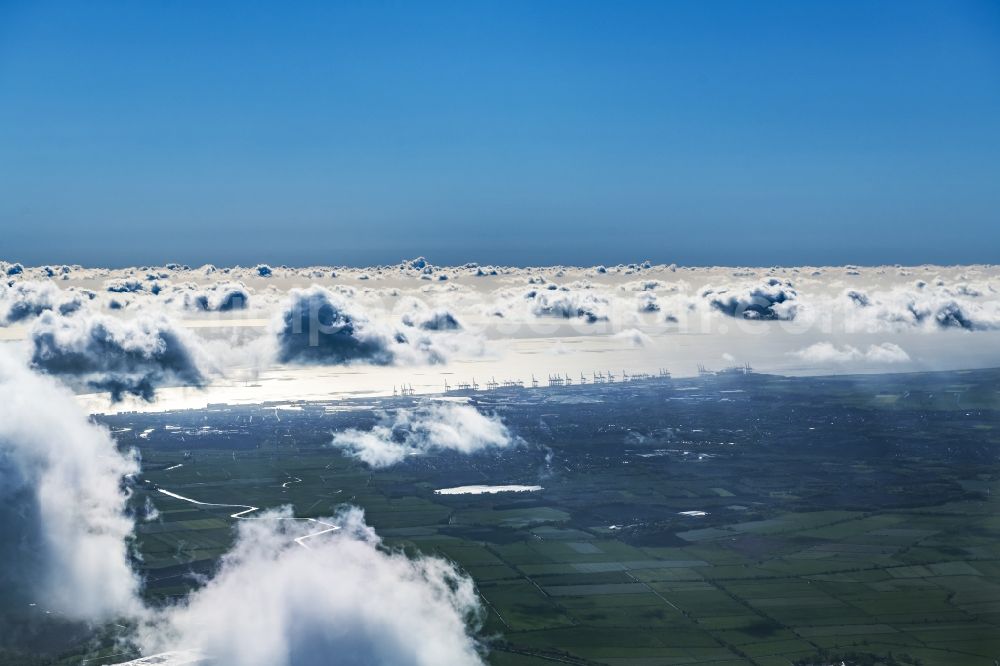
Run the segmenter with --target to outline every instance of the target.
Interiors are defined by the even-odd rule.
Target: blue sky
[[[422,253],[437,263],[588,263],[640,260],[701,264],[1000,262],[1000,5],[994,1],[788,1],[592,2],[578,1],[277,3],[259,2],[0,2],[0,258],[31,263],[137,264],[166,262],[368,264]]]

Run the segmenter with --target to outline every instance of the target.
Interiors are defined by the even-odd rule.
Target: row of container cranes
[[[668,380],[672,377],[669,370],[660,368],[657,373],[640,372],[636,373],[629,373],[623,370],[620,375],[610,371],[594,371],[588,376],[581,372],[577,380],[567,374],[548,374],[546,387],[558,387],[595,385],[621,383],[659,381]],[[478,391],[482,389],[493,391],[500,389],[518,389],[531,388],[535,389],[543,387],[541,381],[533,374],[530,381],[530,385],[526,385],[524,381],[519,379],[507,379],[499,381],[492,377],[481,386],[474,378],[470,381],[463,381],[452,387],[445,379],[444,386],[445,393]]]
[[[588,376],[581,372],[577,380],[567,374],[556,373],[548,375],[546,387],[560,387],[630,383],[639,382],[659,382],[671,379],[671,372],[661,367],[656,373],[644,372],[630,373],[624,370],[618,375],[612,371],[594,371]],[[492,391],[504,389],[523,389],[528,388],[537,389],[542,387],[541,381],[532,374],[529,386],[521,379],[505,379],[498,382],[493,376],[481,385],[473,378],[469,381],[460,381],[455,386],[444,380],[444,393]],[[710,370],[700,363],[698,367],[698,376],[703,377],[752,374],[753,370],[749,363],[736,365],[716,371]],[[393,386],[393,397],[411,397],[416,394],[411,384],[405,384],[399,387]]]
[[[662,368],[656,374],[643,372],[631,374],[623,370],[620,376],[609,370],[605,373],[600,371],[593,371],[589,379],[581,371],[578,382],[579,385],[596,384],[607,384],[659,380],[666,380],[671,378],[670,371]],[[548,386],[573,386],[573,379],[568,375],[549,375]],[[532,376],[532,385],[537,387],[537,380]]]

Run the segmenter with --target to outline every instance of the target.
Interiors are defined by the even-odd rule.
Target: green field
[[[702,463],[679,455],[624,452],[617,435],[611,451],[598,434],[582,441],[577,424],[547,441],[566,470],[539,480],[546,490],[524,495],[442,496],[432,493],[461,464],[475,467],[474,481],[535,481],[531,450],[517,454],[526,460],[451,460],[440,466],[427,462],[376,472],[325,448],[276,446],[248,451],[199,450],[189,460],[179,453],[152,449],[143,453],[146,471],[137,502],[149,494],[161,515],[138,529],[150,597],[181,595],[193,584],[189,571],[209,572],[232,539],[230,511],[196,507],[151,491],[156,485],[203,501],[271,506],[291,504],[299,516],[329,516],[343,502],[360,506],[388,545],[451,559],[475,579],[487,614],[479,633],[494,665],[557,663],[629,665],[676,664],[779,664],[858,653],[889,663],[990,664],[1000,656],[1000,528],[997,467],[989,425],[996,417],[996,392],[971,383],[976,409],[917,396],[917,410],[943,415],[939,429],[910,430],[899,400],[884,401],[886,379],[867,393],[828,386],[823,419],[861,413],[870,421],[863,438],[897,441],[889,456],[883,447],[876,455],[838,441],[806,449],[790,449],[808,421],[769,425],[767,437],[779,443],[724,456],[720,447],[747,437],[728,425],[716,445],[693,433],[682,447],[715,455]],[[977,461],[940,455],[946,438],[979,450]],[[761,389],[791,405],[796,399],[781,379]],[[551,406],[518,406],[522,413],[550,410]],[[706,510],[707,516],[679,515],[693,508]],[[582,464],[575,456],[602,456]]]
[[[151,482],[204,501],[296,506],[299,515],[326,515],[345,499],[366,508],[368,519],[391,546],[412,548],[453,560],[475,579],[489,615],[480,633],[491,647],[492,664],[576,663],[632,664],[786,664],[822,652],[862,651],[935,663],[989,664],[1000,652],[1000,525],[996,495],[931,507],[879,512],[780,512],[770,518],[681,531],[682,546],[666,547],[632,546],[602,531],[570,526],[571,511],[525,499],[393,493],[393,483],[380,480],[335,453],[315,453],[283,456],[202,454],[197,462],[172,471],[146,473]],[[150,596],[183,594],[191,583],[186,573],[192,569],[210,571],[215,557],[226,550],[232,538],[227,510],[205,509],[153,493],[161,520],[139,527]],[[453,526],[508,531],[502,542],[454,535]],[[253,490],[233,480],[245,474],[255,479]],[[283,481],[294,476],[304,481],[282,488]],[[173,458],[146,459],[167,466]]]
[[[440,453],[376,472],[326,446],[332,429],[372,422],[370,411],[308,409],[279,419],[265,407],[231,408],[212,413],[134,414],[105,418],[124,445],[139,446],[144,466],[132,499],[146,596],[152,601],[182,597],[212,571],[234,540],[235,509],[200,506],[166,496],[158,488],[205,502],[273,507],[291,505],[297,517],[330,517],[344,504],[360,506],[388,547],[449,559],[474,579],[486,613],[477,634],[494,666],[573,664],[640,666],[683,664],[961,664],[993,666],[1000,653],[1000,428],[999,371],[954,373],[852,379],[759,377],[666,386],[641,392],[609,392],[585,408],[544,399],[482,398],[480,408],[498,413],[525,442],[520,448],[470,456]],[[471,483],[537,483],[541,492],[491,495],[436,495],[433,489]],[[181,438],[210,423],[235,431],[250,420],[255,430],[196,441]],[[66,657],[37,663],[79,663],[79,648]],[[959,385],[965,392],[939,399],[945,388]],[[115,650],[108,647],[85,649],[92,658]],[[156,427],[148,440],[128,436]],[[155,517],[146,516],[147,499],[156,507]]]

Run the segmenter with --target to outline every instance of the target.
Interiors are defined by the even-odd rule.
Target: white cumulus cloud
[[[490,448],[504,448],[514,444],[516,440],[498,417],[484,415],[471,406],[451,403],[431,403],[412,409],[401,409],[386,415],[370,430],[349,429],[334,435],[332,444],[359,458],[372,467],[383,467],[398,463],[410,455],[420,455],[436,450],[452,450],[467,454]]]
[[[870,363],[889,364],[907,362],[911,360],[907,352],[897,345],[893,343],[872,344],[865,350],[849,345],[837,346],[830,342],[819,342],[790,354],[804,361],[822,364]]]
[[[127,497],[121,486],[123,477],[138,471],[134,458],[118,451],[107,431],[90,423],[69,392],[52,379],[38,375],[0,349],[0,531],[0,581],[5,592],[79,620],[101,620],[137,611],[138,580],[129,565],[127,542],[134,526],[125,513]]]
[[[116,402],[128,394],[152,401],[157,387],[170,383],[198,386],[205,384],[207,362],[199,344],[190,333],[177,327],[164,316],[142,316],[128,321],[104,315],[60,316],[53,312],[45,312],[37,319],[30,332],[32,366],[40,371],[57,376],[70,384],[96,391],[108,391]]]
[[[319,666],[333,663],[344,666],[480,666],[483,662],[470,630],[480,624],[481,608],[472,581],[442,559],[431,557],[408,557],[405,553],[386,549],[370,527],[365,524],[361,510],[351,508],[329,520],[341,529],[307,539],[315,524],[289,520],[289,510],[275,511],[240,523],[239,536],[214,578],[179,605],[168,609],[143,627],[139,641],[147,653],[183,649],[203,654],[210,662],[236,666]]]

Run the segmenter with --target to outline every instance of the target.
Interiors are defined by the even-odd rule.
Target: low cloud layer
[[[983,367],[999,362],[989,343],[1000,333],[1000,266],[682,267],[642,263],[600,267],[480,267],[474,264],[444,268],[418,258],[397,264],[359,268],[323,266],[293,268],[271,264],[270,272],[251,266],[189,268],[175,265],[115,269],[25,266],[5,276],[0,288],[0,325],[16,323],[0,333],[8,341],[29,335],[31,321],[46,312],[58,315],[102,313],[116,317],[177,317],[212,365],[197,364],[202,371],[232,377],[265,376],[279,364],[411,366],[463,362],[446,371],[504,375],[518,368],[518,379],[528,380],[529,354],[561,349],[570,352],[566,370],[586,369],[594,362],[583,352],[610,348],[597,340],[607,337],[622,365],[637,371],[649,366],[672,367],[679,374],[694,371],[695,362],[717,357],[721,335],[762,372],[780,369],[808,338],[852,345],[865,354],[872,339],[896,343],[917,354],[928,367]],[[940,344],[907,340],[912,333],[940,336]],[[739,340],[766,333],[768,344],[744,346]],[[383,385],[389,388],[401,378],[386,370]],[[466,361],[489,363],[492,358],[500,363],[471,370]],[[148,397],[148,384],[134,387]],[[66,374],[76,385],[97,390]]]
[[[401,462],[408,456],[421,455],[437,450],[452,450],[467,454],[492,448],[505,448],[515,444],[515,439],[498,417],[484,415],[471,406],[451,403],[430,403],[411,409],[401,409],[386,415],[370,431],[351,429],[334,434],[332,445],[342,449],[373,467],[385,467]]]
[[[103,315],[63,317],[47,312],[40,316],[30,330],[31,363],[34,368],[62,379],[71,385],[95,391],[108,391],[115,402],[129,394],[152,401],[157,387],[169,384],[201,386],[206,382],[197,345],[188,333],[175,327],[166,318],[144,316],[129,321]]]
[[[813,363],[826,364],[865,363],[885,364],[904,363],[911,360],[907,352],[894,343],[871,344],[865,351],[850,345],[837,346],[829,342],[820,342],[790,354],[801,360]]]
[[[98,621],[137,612],[138,580],[129,566],[127,543],[133,524],[125,515],[126,494],[121,490],[122,478],[137,471],[135,460],[118,452],[108,432],[90,423],[76,404],[71,394],[52,379],[36,375],[0,348],[0,534],[0,581],[5,594],[58,612],[73,620]]]
[[[268,512],[255,520],[240,521],[238,539],[211,581],[179,605],[148,621],[139,638],[147,654],[181,648],[198,651],[213,662],[235,666],[319,666],[334,663],[350,666],[479,666],[483,662],[468,629],[478,625],[481,609],[472,581],[444,560],[431,557],[410,558],[404,553],[385,549],[358,509],[347,509],[329,521],[340,526],[339,530],[310,538],[314,523],[290,520],[289,510]]]

